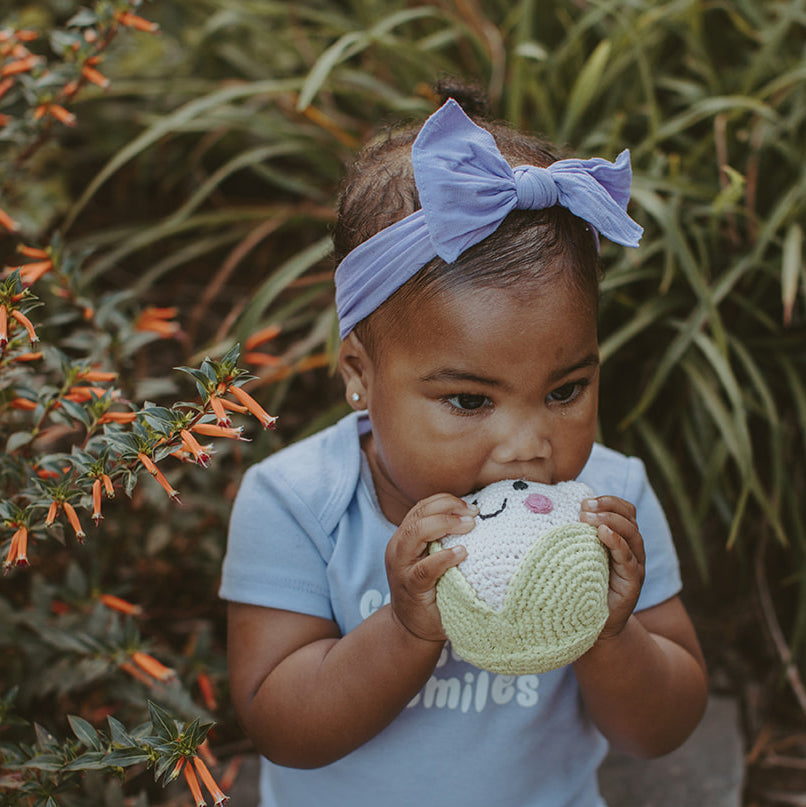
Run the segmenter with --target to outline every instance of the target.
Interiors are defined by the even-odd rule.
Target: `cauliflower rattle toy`
[[[462,564],[448,570],[437,583],[437,602],[445,631],[458,655],[474,665],[498,673],[521,674],[545,672],[575,661],[594,644],[606,621],[609,568],[608,553],[598,539],[596,529],[579,521],[581,501],[594,494],[585,484],[573,481],[551,485],[504,479],[464,498],[481,509],[471,533],[447,537],[431,545],[431,552],[463,543],[469,552]]]

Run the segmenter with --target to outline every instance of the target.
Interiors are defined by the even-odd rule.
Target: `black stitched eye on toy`
[[[516,490],[524,490],[528,488],[528,484],[522,480],[518,480],[513,483],[513,488]]]

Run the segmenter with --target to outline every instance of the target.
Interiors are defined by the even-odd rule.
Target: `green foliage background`
[[[51,600],[88,601],[98,588],[133,596],[147,610],[138,630],[181,671],[185,686],[159,693],[163,704],[190,720],[201,713],[192,698],[193,669],[210,669],[221,687],[220,741],[240,747],[225,695],[222,609],[214,598],[229,505],[243,467],[270,451],[337,418],[344,409],[337,383],[325,366],[336,346],[328,238],[339,181],[356,148],[386,121],[423,118],[435,108],[429,89],[442,73],[473,79],[487,88],[496,116],[541,133],[573,154],[611,157],[630,147],[635,175],[632,214],[646,229],[639,251],[603,246],[601,436],[612,446],[644,457],[673,524],[691,583],[706,607],[751,617],[722,633],[753,648],[766,665],[765,626],[784,631],[773,672],[755,671],[764,681],[776,679],[789,649],[802,666],[806,633],[806,467],[806,271],[803,258],[806,182],[806,2],[799,0],[660,1],[449,0],[431,3],[384,0],[310,0],[294,3],[247,0],[154,0],[140,10],[161,25],[160,35],[121,37],[100,66],[112,86],[84,92],[73,107],[79,123],[43,148],[23,174],[6,173],[0,206],[14,213],[29,236],[48,241],[55,233],[81,261],[74,280],[79,293],[102,304],[112,298],[179,307],[184,339],[146,347],[121,361],[133,398],[156,400],[185,393],[170,368],[221,355],[264,325],[281,324],[283,334],[270,344],[290,371],[255,365],[260,399],[280,419],[279,431],[224,450],[207,471],[178,472],[185,506],[167,511],[162,497],[143,492],[128,507],[121,502],[83,549],[38,543],[31,570],[0,582],[4,652],[0,668],[6,688],[19,683],[18,707],[29,717],[64,731],[55,715],[111,708],[124,719],[142,714],[144,694],[114,671],[94,665],[57,636],[91,628],[54,622]],[[7,21],[47,30],[64,23],[77,9],[70,0],[19,4]],[[746,592],[755,585],[774,605],[756,616]],[[0,235],[0,258],[11,261],[12,241]],[[716,634],[713,619],[703,612],[700,625]]]

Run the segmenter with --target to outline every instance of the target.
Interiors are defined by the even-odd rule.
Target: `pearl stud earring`
[[[351,396],[351,400],[355,403],[359,402],[361,398],[360,394],[356,392],[353,392]]]

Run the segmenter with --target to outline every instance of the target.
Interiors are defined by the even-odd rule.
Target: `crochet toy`
[[[437,583],[437,602],[446,634],[460,657],[481,668],[504,674],[538,673],[554,669],[576,660],[593,645],[608,617],[607,600],[609,577],[608,555],[592,526],[579,521],[581,501],[594,494],[585,484],[571,481],[550,486],[522,480],[504,480],[464,498],[480,508],[474,529],[466,535],[449,536],[431,545],[431,552],[463,543],[469,554],[459,566],[449,569]]]

